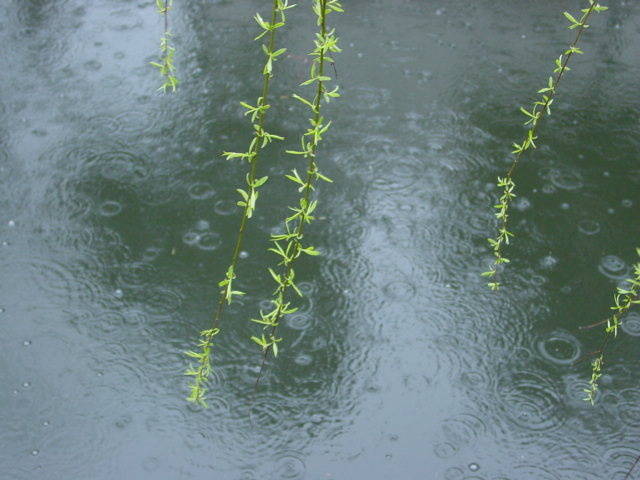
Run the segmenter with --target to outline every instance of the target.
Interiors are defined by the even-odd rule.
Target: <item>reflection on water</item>
[[[485,243],[493,228],[494,178],[508,166],[511,141],[519,136],[517,105],[531,99],[568,37],[559,9],[580,6],[516,2],[349,1],[338,26],[345,51],[337,64],[344,98],[327,112],[335,123],[319,159],[336,183],[322,186],[319,219],[309,231],[325,255],[303,262],[299,274],[307,299],[283,325],[284,347],[254,398],[252,389],[260,358],[248,337],[256,330],[246,321],[269,297],[266,238],[279,228],[277,214],[295,195],[281,174],[297,164],[282,153],[289,143],[269,149],[262,165],[271,178],[249,230],[237,287],[250,293],[230,308],[216,357],[208,411],[185,403],[184,351],[209,322],[217,282],[223,273],[237,222],[234,188],[243,179],[242,166],[220,160],[219,152],[243,147],[251,134],[237,102],[255,97],[259,80],[251,17],[265,2],[187,0],[173,9],[177,64],[183,83],[176,95],[156,96],[157,74],[147,63],[156,57],[161,27],[151,1],[110,0],[103,2],[13,0],[0,5],[0,37],[7,52],[0,90],[0,271],[0,464],[5,478],[301,479],[307,478],[544,480],[622,478],[640,452],[640,395],[637,350],[640,315],[629,312],[609,359],[595,408],[580,400],[589,374],[588,362],[574,362],[600,345],[600,331],[577,329],[606,316],[613,288],[628,275],[639,239],[634,214],[640,180],[637,85],[640,9],[629,1],[615,0],[583,39],[586,55],[576,62],[558,99],[556,111],[540,131],[541,145],[518,172],[519,197],[514,204],[513,227],[518,235],[502,293],[491,295],[478,275],[492,259]],[[289,50],[275,84],[270,130],[297,139],[301,112],[286,97],[306,71],[311,16],[298,7],[282,40]]]

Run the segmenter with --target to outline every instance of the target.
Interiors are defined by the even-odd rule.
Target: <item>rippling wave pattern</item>
[[[493,260],[485,242],[494,228],[495,178],[509,168],[511,143],[521,132],[518,104],[524,104],[569,36],[559,2],[367,0],[346,2],[337,30],[344,52],[326,74],[337,77],[343,97],[331,109],[332,125],[317,156],[324,172],[335,181],[318,186],[317,220],[305,233],[323,256],[301,259],[296,280],[305,297],[293,300],[299,309],[281,323],[282,348],[256,391],[254,385],[261,358],[249,339],[259,331],[248,319],[270,306],[268,235],[284,228],[276,222],[296,194],[282,174],[301,165],[283,151],[294,148],[304,122],[291,95],[307,72],[312,33],[308,1],[291,10],[274,89],[269,131],[288,139],[265,149],[260,175],[269,175],[240,255],[238,287],[247,294],[230,307],[216,348],[206,410],[186,403],[185,351],[209,321],[238,223],[237,186],[244,181],[242,164],[221,160],[220,152],[241,149],[251,134],[239,103],[257,94],[253,14],[268,15],[266,2],[190,0],[175,1],[170,20],[182,84],[174,95],[159,95],[154,68],[162,24],[152,1],[8,0],[0,3],[0,41],[4,47],[0,97],[0,479],[47,479],[386,480],[623,480],[640,453],[640,311],[633,309],[623,317],[617,340],[608,346],[600,388],[593,407],[582,400],[590,376],[589,355],[601,347],[602,328],[579,329],[607,318],[615,286],[624,287],[636,257],[640,176],[638,110],[640,3],[608,0],[609,10],[594,22],[584,38],[585,57],[573,68],[538,141],[538,148],[519,169],[511,220],[516,237],[500,295],[488,293],[479,274]]]

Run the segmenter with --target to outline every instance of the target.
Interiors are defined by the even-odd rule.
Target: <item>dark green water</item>
[[[186,404],[185,351],[208,324],[238,222],[234,189],[243,181],[244,167],[220,159],[221,150],[243,150],[250,136],[239,102],[258,96],[260,62],[253,13],[268,14],[268,1],[176,1],[173,17],[180,92],[163,97],[154,92],[161,80],[148,62],[155,59],[162,26],[152,1],[4,0],[0,1],[0,242],[0,479],[217,479],[570,480],[621,479],[640,452],[639,313],[632,314],[610,353],[596,407],[581,401],[590,365],[571,361],[600,346],[601,332],[577,329],[606,317],[615,285],[628,274],[640,241],[639,4],[634,1],[610,0],[610,11],[597,17],[581,43],[586,54],[574,62],[558,97],[554,114],[540,129],[540,147],[518,170],[513,226],[518,236],[500,294],[489,293],[479,275],[491,259],[484,239],[493,233],[494,179],[508,167],[510,144],[521,136],[519,105],[528,103],[543,85],[556,57],[571,38],[560,12],[583,6],[579,1],[345,0],[346,14],[336,20],[344,52],[337,59],[343,98],[327,111],[335,124],[321,149],[320,163],[336,183],[321,187],[319,221],[308,231],[325,256],[306,259],[297,271],[308,297],[283,328],[282,354],[265,378],[249,418],[250,397],[260,353],[247,339],[256,330],[246,320],[270,294],[265,241],[296,194],[281,175],[297,163],[283,151],[295,144],[306,114],[287,96],[305,76],[313,21],[303,0],[279,40],[292,54],[278,66],[269,130],[289,138],[263,155],[262,172],[271,176],[249,230],[238,285],[250,294],[229,309],[220,338],[209,410],[194,409]]]

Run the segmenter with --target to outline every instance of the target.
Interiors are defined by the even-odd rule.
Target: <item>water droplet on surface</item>
[[[14,220],[10,220],[8,223],[8,226],[11,227],[15,227],[16,224]]]
[[[624,199],[621,201],[621,205],[626,208],[629,208],[633,206],[633,201],[629,199]]]
[[[113,293],[114,297],[119,299],[123,298],[124,294],[122,289],[116,289]]]
[[[479,470],[480,468],[479,464],[475,463],[470,463],[468,466],[469,470],[470,470],[473,472],[475,472]]]
[[[239,252],[239,258],[241,259],[245,259],[249,257],[249,252],[244,250]]]
[[[31,382],[23,382],[22,386],[25,388],[29,388],[31,384],[29,383]]]
[[[37,456],[39,454],[39,450],[35,449],[31,451],[31,455],[33,456]]]
[[[28,346],[31,345],[31,341],[29,340],[25,340],[23,343],[24,346]]]

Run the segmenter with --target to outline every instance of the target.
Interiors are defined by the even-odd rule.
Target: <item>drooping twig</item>
[[[169,30],[169,22],[168,13],[173,5],[173,0],[156,0],[156,5],[157,11],[164,17],[164,30],[160,44],[161,56],[159,62],[150,62],[150,64],[157,68],[164,80],[162,85],[158,89],[166,93],[167,90],[176,91],[179,81],[175,75],[175,67],[173,62],[175,49],[170,43],[170,39],[172,35]]]
[[[199,351],[187,351],[187,355],[197,360],[197,367],[190,366],[185,374],[193,377],[190,387],[190,394],[187,400],[205,406],[206,383],[211,372],[211,352],[214,337],[220,333],[220,326],[226,305],[232,303],[234,297],[245,294],[233,288],[233,283],[237,276],[236,271],[247,224],[253,215],[259,195],[258,189],[268,180],[267,176],[257,178],[258,161],[260,151],[274,140],[283,140],[283,137],[269,133],[264,128],[266,111],[271,107],[267,102],[274,65],[278,57],[285,53],[286,48],[275,50],[275,32],[286,24],[286,11],[296,5],[289,5],[287,0],[273,0],[273,4],[270,21],[266,21],[257,13],[254,18],[262,30],[255,40],[267,36],[268,42],[261,46],[267,60],[262,68],[263,85],[261,94],[254,106],[241,101],[241,105],[246,109],[245,115],[250,115],[254,132],[253,138],[246,152],[223,152],[227,160],[238,159],[248,161],[249,170],[246,176],[246,189],[237,189],[241,198],[237,203],[242,209],[242,215],[232,255],[224,279],[219,282],[220,291],[216,310],[213,317],[211,328],[200,332]]]
[[[498,280],[498,267],[510,261],[503,254],[504,247],[510,243],[510,238],[515,235],[508,230],[509,208],[514,197],[515,183],[513,179],[519,161],[526,151],[537,148],[535,141],[537,140],[537,129],[543,117],[551,114],[551,106],[555,98],[560,82],[565,74],[569,69],[568,64],[573,55],[584,53],[577,47],[584,32],[589,26],[587,22],[592,13],[608,9],[593,0],[588,0],[589,7],[581,10],[582,14],[579,20],[567,12],[563,13],[570,23],[568,29],[576,29],[576,35],[569,47],[555,60],[556,68],[554,69],[555,77],[549,76],[547,86],[537,91],[542,96],[533,103],[530,111],[520,106],[520,111],[527,117],[524,125],[528,127],[527,133],[520,143],[513,143],[515,157],[509,169],[504,177],[498,177],[497,185],[502,188],[502,194],[495,206],[497,210],[498,228],[496,236],[488,239],[495,258],[488,270],[481,274],[489,279],[488,286],[493,290],[498,290],[501,284]]]
[[[269,353],[278,354],[278,344],[282,339],[277,337],[277,329],[283,317],[297,310],[287,297],[291,290],[302,296],[296,284],[294,265],[297,259],[303,254],[314,256],[320,254],[312,245],[303,245],[305,226],[314,220],[313,213],[317,206],[317,200],[312,200],[311,195],[317,180],[332,181],[320,173],[316,156],[319,144],[332,123],[326,122],[321,113],[322,104],[328,102],[333,98],[339,97],[338,86],[329,91],[325,84],[332,79],[325,74],[326,62],[333,62],[330,54],[341,51],[334,30],[327,29],[327,14],[334,12],[344,12],[338,0],[313,0],[312,9],[316,15],[319,28],[315,41],[315,49],[309,54],[314,57],[310,71],[310,78],[300,85],[316,84],[316,92],[313,100],[309,100],[296,94],[292,96],[309,108],[313,114],[309,121],[311,126],[301,137],[301,150],[287,152],[307,159],[307,171],[304,180],[295,168],[286,177],[296,185],[301,195],[298,206],[288,208],[294,213],[284,220],[285,233],[271,235],[272,247],[268,249],[278,256],[280,269],[279,273],[270,267],[269,271],[276,285],[272,300],[273,309],[267,313],[260,311],[260,318],[251,320],[261,325],[266,333],[251,338],[262,348],[262,360],[254,388],[254,393],[262,377]]]
[[[592,374],[589,384],[589,388],[584,389],[586,396],[584,400],[594,404],[596,394],[598,390],[599,380],[602,375],[602,370],[604,362],[604,357],[606,348],[612,336],[617,338],[618,330],[622,324],[622,318],[629,310],[634,305],[640,304],[640,262],[633,266],[634,277],[626,280],[629,286],[625,288],[621,287],[617,287],[614,297],[614,305],[610,308],[614,311],[613,315],[606,320],[605,335],[599,356],[592,361]],[[640,248],[638,248],[637,253],[640,257]]]

